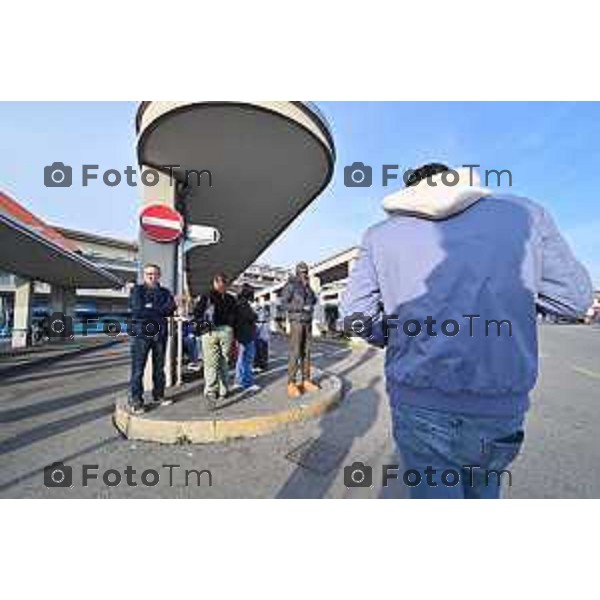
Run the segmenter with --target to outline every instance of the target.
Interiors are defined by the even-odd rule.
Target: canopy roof
[[[137,118],[139,163],[167,172],[164,165],[181,165],[174,171],[176,179],[184,181],[186,171],[209,171],[212,185],[208,186],[208,177],[189,176],[189,186],[183,209],[188,223],[216,227],[221,233],[221,241],[213,246],[199,247],[189,251],[187,263],[189,288],[194,295],[208,286],[214,273],[222,271],[234,278],[253,262],[325,188],[332,177],[335,154],[333,140],[325,119],[313,105],[300,102],[189,102],[143,102],[139,108]]]

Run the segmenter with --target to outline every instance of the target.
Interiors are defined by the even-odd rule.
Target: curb
[[[342,400],[342,381],[337,376],[329,375],[321,379],[322,390],[316,401],[302,404],[286,410],[248,418],[175,421],[149,419],[142,416],[133,415],[127,410],[124,399],[116,403],[113,419],[114,425],[127,439],[157,442],[167,444],[185,443],[202,444],[224,442],[231,439],[252,438],[269,434],[287,425],[319,416],[333,409]]]

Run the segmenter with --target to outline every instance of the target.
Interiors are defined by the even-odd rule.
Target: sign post
[[[221,238],[220,232],[216,228],[198,225],[188,225],[185,236],[180,238],[178,249],[178,293],[183,297],[184,289],[184,261],[185,253],[194,248],[200,246],[208,246],[219,242]],[[182,379],[183,331],[183,318],[177,319],[178,329],[178,338],[176,366],[176,377],[177,385],[182,385]]]
[[[139,239],[139,247],[140,265],[139,280],[141,284],[143,266],[149,262],[158,265],[161,271],[161,280],[164,286],[173,291],[177,290],[176,255],[176,246],[175,241],[180,238],[183,230],[183,218],[175,209],[175,187],[167,176],[159,172],[157,185],[143,185],[143,205],[139,215],[140,234]],[[173,362],[174,358],[173,337],[173,319],[168,319],[169,330],[167,338],[165,356],[165,372],[166,386],[170,388],[173,384]],[[150,390],[152,379],[151,357],[147,362],[144,378],[144,386],[146,390]]]
[[[178,240],[177,257],[177,293],[182,303],[180,310],[180,314],[176,317],[177,331],[177,346],[176,369],[176,385],[179,386],[183,384],[182,373],[183,349],[183,330],[184,310],[183,306],[184,288],[184,238],[182,237]]]
[[[152,203],[145,206],[140,214],[140,226],[145,238],[151,240],[155,243],[167,246],[177,243],[177,251],[175,256],[176,266],[175,289],[178,296],[183,299],[185,270],[184,267],[185,253],[194,247],[211,245],[219,242],[221,238],[220,232],[213,227],[197,225],[189,225],[184,237],[184,220],[181,214],[168,204],[160,203]],[[175,319],[177,330],[176,363],[176,385],[182,385],[183,333],[184,314],[180,314]],[[172,385],[171,369],[167,368],[167,386]],[[170,353],[171,343],[167,345]],[[167,365],[171,361],[167,359]]]

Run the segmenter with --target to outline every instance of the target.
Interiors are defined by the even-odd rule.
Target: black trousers
[[[301,375],[301,381],[310,380],[310,356],[312,336],[312,324],[291,321],[290,325],[289,346],[288,375],[288,383],[296,383],[296,378],[299,368]]]
[[[166,338],[162,337],[150,338],[141,336],[131,338],[131,368],[130,391],[131,402],[142,402],[144,389],[143,386],[143,377],[148,355],[152,352],[152,361],[153,397],[158,398],[164,396],[165,384],[165,378],[164,369],[166,345]]]

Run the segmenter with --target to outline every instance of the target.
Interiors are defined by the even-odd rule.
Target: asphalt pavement
[[[383,353],[373,348],[352,349],[333,342],[315,342],[314,357],[315,366],[343,377],[346,395],[340,407],[318,419],[289,426],[268,436],[208,445],[168,445],[127,441],[114,428],[111,417],[115,400],[125,390],[130,370],[127,343],[91,350],[24,369],[2,370],[0,396],[0,496],[14,498],[152,498],[156,497],[249,498],[401,498],[407,495],[401,484],[381,487],[381,465],[400,463],[390,437],[390,422],[383,373]],[[600,327],[543,324],[540,329],[541,375],[533,395],[523,451],[512,467],[512,486],[504,488],[506,498],[599,498],[600,488]],[[373,486],[351,489],[344,485],[344,468],[359,460],[374,469]],[[272,344],[271,368],[284,376],[286,355],[285,339],[275,338]],[[70,487],[46,487],[44,467],[61,460],[67,469],[45,472],[63,483],[72,483]],[[89,477],[83,486],[84,469]]]

